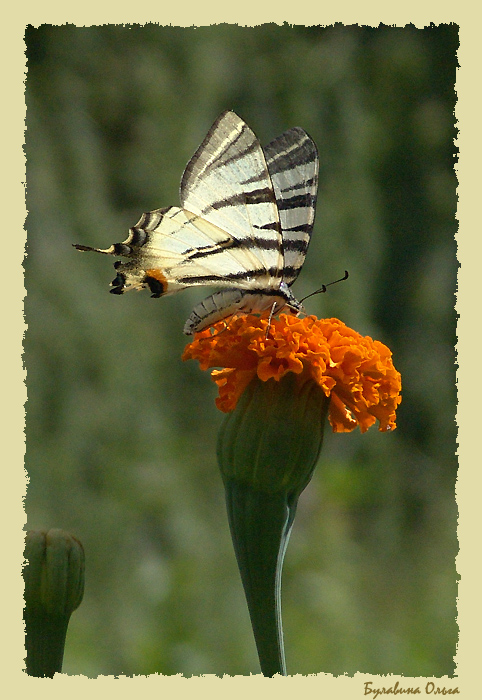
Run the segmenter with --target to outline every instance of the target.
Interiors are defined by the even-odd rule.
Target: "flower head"
[[[314,315],[303,318],[282,314],[270,320],[252,315],[241,315],[234,318],[226,329],[223,321],[197,335],[185,349],[183,359],[197,359],[202,369],[220,367],[224,369],[213,370],[211,376],[220,389],[216,404],[221,411],[228,413],[234,409],[238,400],[248,385],[256,377],[264,383],[271,379],[279,381],[289,372],[296,374],[299,382],[314,381],[330,399],[329,420],[334,432],[348,432],[358,426],[363,433],[378,420],[381,432],[396,428],[396,409],[401,400],[401,374],[394,368],[390,350],[380,342],[360,335],[337,319],[317,319]]]

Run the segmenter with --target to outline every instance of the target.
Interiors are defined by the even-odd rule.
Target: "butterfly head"
[[[284,300],[284,305],[274,309],[274,314],[284,311],[296,316],[305,311],[302,303],[295,298],[289,287],[285,282],[281,282],[279,292],[280,290],[280,295]]]

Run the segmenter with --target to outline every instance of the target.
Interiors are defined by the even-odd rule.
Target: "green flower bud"
[[[27,661],[27,673],[31,675],[52,677],[54,673],[61,671],[67,629],[71,613],[79,606],[82,600],[84,588],[84,551],[81,543],[67,532],[57,529],[47,531],[28,531],[26,538],[25,553],[26,565],[23,572],[25,584],[25,610]]]
[[[322,446],[323,432],[330,401],[319,386],[312,380],[303,380],[300,375],[288,373],[279,381],[271,380],[264,382],[256,378],[252,380],[241,396],[235,409],[227,415],[220,431],[218,442],[218,460],[224,480],[232,478],[239,482],[251,485],[254,489],[271,493],[283,492],[298,497],[310,480]]]

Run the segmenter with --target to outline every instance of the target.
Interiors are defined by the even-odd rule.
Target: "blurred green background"
[[[250,28],[225,25],[197,28],[147,26],[29,27],[27,31],[27,176],[28,238],[25,360],[28,372],[27,437],[28,529],[62,527],[82,540],[87,558],[85,601],[71,619],[63,671],[72,674],[259,674],[259,667],[227,524],[222,485],[215,458],[216,433],[223,417],[214,406],[215,386],[194,362],[182,363],[183,322],[205,290],[193,289],[163,300],[151,300],[147,292],[117,297],[107,293],[114,274],[111,258],[75,253],[72,242],[102,247],[124,239],[143,211],[179,203],[178,190],[182,170],[221,110],[234,109],[265,144],[291,126],[303,126],[319,146],[321,171],[317,218],[307,261],[294,289],[298,299],[349,270],[349,280],[308,301],[310,314],[339,317],[350,326],[389,345],[404,385],[395,433],[327,434],[318,468],[300,503],[284,567],[283,602],[288,673],[453,675],[456,646],[456,467],[455,382],[456,196],[454,122],[457,27],[296,27],[269,25]]]

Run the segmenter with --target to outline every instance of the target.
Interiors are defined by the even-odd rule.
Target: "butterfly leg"
[[[214,331],[213,327],[211,327],[211,337],[214,337],[219,335],[225,332],[229,328],[229,324],[234,317],[236,315],[232,315],[228,323],[224,320],[221,321],[224,323],[224,328],[220,330],[217,332]]]
[[[276,308],[277,307],[277,303],[275,300],[272,305],[270,311],[270,313],[268,319],[268,324],[266,329],[265,338],[267,339],[268,337],[272,319]]]

